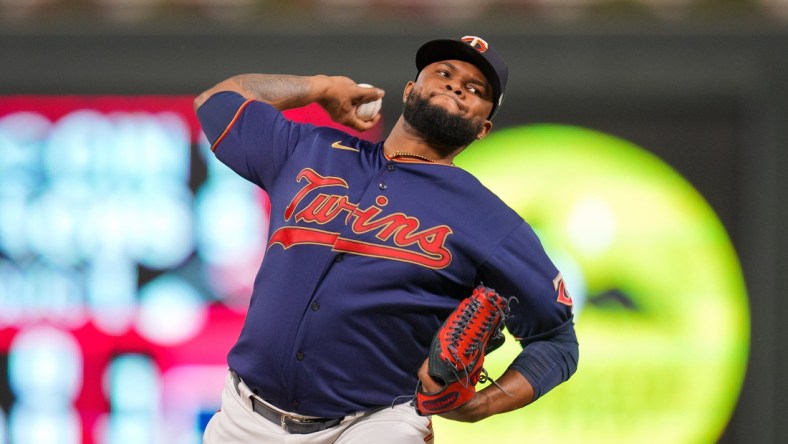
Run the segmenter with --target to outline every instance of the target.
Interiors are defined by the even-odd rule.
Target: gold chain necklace
[[[392,157],[394,158],[399,157],[407,157],[419,159],[431,163],[440,163],[436,160],[419,154],[406,152],[402,151],[396,151]],[[454,163],[449,163],[452,165]]]

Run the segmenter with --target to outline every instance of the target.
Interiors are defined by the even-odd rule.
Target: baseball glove
[[[427,415],[446,413],[468,403],[476,394],[476,383],[489,380],[483,366],[485,354],[489,353],[504,343],[504,337],[502,331],[503,323],[509,312],[509,301],[490,288],[480,285],[473,292],[471,296],[463,300],[441,326],[433,339],[429,352],[428,373],[432,378],[444,384],[440,391],[429,393],[424,391],[420,382],[418,385],[415,402],[418,414]]]

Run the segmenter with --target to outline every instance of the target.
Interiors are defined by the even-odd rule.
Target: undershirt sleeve
[[[534,401],[560,384],[566,381],[574,374],[577,369],[579,358],[579,348],[573,322],[570,321],[548,338],[528,344],[509,367],[518,371],[527,379],[534,389]]]

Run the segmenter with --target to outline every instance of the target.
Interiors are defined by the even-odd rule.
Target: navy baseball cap
[[[435,62],[454,59],[470,63],[480,69],[492,86],[493,92],[493,108],[488,118],[492,119],[502,103],[508,79],[509,68],[502,58],[484,39],[474,36],[465,36],[458,39],[439,39],[426,42],[418,50],[416,54],[416,65],[419,74],[427,65]]]

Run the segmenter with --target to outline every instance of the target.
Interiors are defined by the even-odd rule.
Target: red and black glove
[[[469,402],[476,394],[476,385],[480,380],[484,382],[487,378],[483,365],[485,355],[503,344],[504,338],[502,331],[503,323],[509,312],[508,300],[502,297],[493,289],[479,285],[468,298],[464,299],[449,316],[434,337],[430,348],[428,370],[430,377],[443,384],[442,388],[436,392],[426,393],[419,382],[415,402],[418,413],[422,415],[442,414],[455,409]]]

